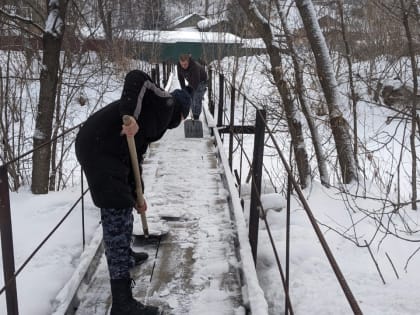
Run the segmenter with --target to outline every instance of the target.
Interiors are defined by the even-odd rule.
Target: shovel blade
[[[159,234],[150,234],[146,237],[145,235],[141,234],[142,235],[137,234],[133,234],[132,237],[134,247],[135,246],[143,246],[145,245],[159,243],[168,233],[168,231],[165,231]]]
[[[189,119],[184,122],[184,129],[185,137],[188,138],[203,138],[203,129],[202,122],[199,120],[193,120]]]

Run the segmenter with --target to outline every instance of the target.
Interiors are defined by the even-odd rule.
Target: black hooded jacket
[[[123,115],[131,115],[137,119],[140,131],[134,136],[140,165],[142,157],[150,143],[161,138],[167,129],[178,126],[180,119],[180,113],[172,96],[167,92],[155,86],[148,75],[140,70],[134,70],[127,74],[121,99],[109,104],[89,117],[78,133],[75,144],[77,157],[85,173],[95,205],[101,208],[125,208],[135,206],[134,184],[128,147],[125,135],[121,135]],[[135,116],[137,107],[142,107],[137,118]]]

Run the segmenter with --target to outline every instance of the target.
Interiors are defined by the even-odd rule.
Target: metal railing
[[[250,170],[249,177],[251,181],[251,192],[249,224],[249,239],[255,264],[257,259],[259,222],[260,218],[264,221],[277,266],[280,274],[285,294],[285,314],[294,314],[289,292],[290,248],[290,203],[293,189],[296,193],[297,197],[304,209],[306,214],[342,289],[354,314],[363,314],[336,261],[305,197],[296,179],[294,178],[292,168],[284,155],[266,118],[266,111],[252,101],[243,93],[235,88],[234,84],[228,82],[222,72],[215,76],[213,70],[209,69],[209,110],[214,118],[217,104],[217,125],[213,132],[219,132],[223,134],[229,134],[228,152],[230,169],[237,181],[238,189],[241,194],[243,160],[247,163]],[[264,170],[269,177],[270,175],[264,164],[264,148],[269,140],[280,160],[287,174],[286,189],[286,229],[285,272],[283,269],[270,226],[265,213],[261,199],[261,182]],[[246,103],[256,110],[254,126],[246,126],[244,116],[241,125],[235,125],[235,110],[236,106],[235,95],[239,95],[243,100],[242,115],[245,109]],[[254,134],[254,143],[252,160],[245,152],[243,134]],[[240,172],[232,170],[234,149],[234,139],[236,142],[236,146],[240,148]],[[230,101],[229,116],[226,114],[225,105]],[[213,93],[218,86],[218,97]],[[266,141],[264,135],[268,135]]]
[[[80,203],[81,207],[82,245],[84,251],[86,243],[85,230],[85,216],[84,197],[89,189],[84,189],[83,177],[83,173],[81,169],[81,192],[80,196],[55,226],[40,243],[21,265],[16,271],[15,262],[12,225],[11,218],[10,193],[9,182],[8,167],[13,164],[32,154],[34,152],[45,146],[50,145],[55,142],[80,128],[83,124],[80,124],[68,129],[61,134],[35,148],[24,153],[0,166],[0,233],[2,252],[4,281],[4,285],[0,290],[0,295],[4,293],[6,294],[7,315],[18,315],[18,305],[16,279],[17,277],[57,230]],[[161,85],[166,86],[171,77],[170,75],[173,65],[169,63],[154,64],[151,70],[152,79],[156,82],[159,87]]]
[[[33,149],[0,166],[0,233],[2,249],[3,268],[4,280],[4,285],[0,290],[0,295],[5,292],[6,296],[7,315],[18,315],[17,289],[16,284],[16,278],[48,240],[52,236],[82,200],[82,246],[85,246],[84,208],[83,197],[89,190],[82,191],[79,198],[66,213],[63,217],[47,235],[35,249],[21,265],[16,271],[15,268],[14,250],[10,201],[8,167],[13,164],[43,147],[51,144],[80,128],[81,124],[66,130],[61,134]],[[83,176],[80,180],[83,182]]]

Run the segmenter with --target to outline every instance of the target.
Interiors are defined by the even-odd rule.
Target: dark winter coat
[[[195,92],[200,82],[204,82],[208,81],[207,74],[204,67],[191,58],[190,57],[189,65],[187,69],[183,69],[178,61],[177,66],[178,79],[180,83],[181,88],[184,89],[185,87],[185,80],[187,80],[189,84],[193,89]]]
[[[146,151],[149,144],[161,138],[167,129],[179,125],[180,114],[171,95],[167,92],[156,87],[148,75],[141,71],[135,70],[127,74],[121,99],[109,104],[89,117],[80,130],[76,139],[76,155],[85,173],[95,205],[101,208],[125,208],[135,206],[135,196],[134,192],[135,186],[132,174],[131,165],[126,136],[121,134],[122,128],[122,115],[136,116],[137,103],[142,105],[137,120],[140,131],[134,136],[139,160]]]

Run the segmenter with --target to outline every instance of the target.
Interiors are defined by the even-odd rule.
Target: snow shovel
[[[138,158],[135,144],[134,137],[126,136],[127,140],[134,176],[136,188],[136,199],[138,205],[143,206],[144,202],[143,191],[141,181],[141,177],[138,162]],[[144,235],[133,235],[136,241],[140,242],[146,239],[152,241],[156,240],[160,240],[160,239],[163,234],[161,233],[158,235],[150,235],[149,232],[147,220],[146,215],[144,211],[140,212],[143,231]],[[123,122],[126,126],[130,125],[130,116],[124,115],[123,118]]]
[[[184,129],[185,137],[188,138],[203,138],[203,129],[202,122],[199,120],[187,119],[189,120],[185,120],[184,125]]]

